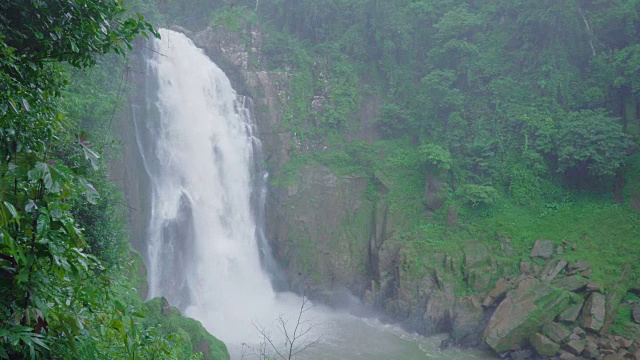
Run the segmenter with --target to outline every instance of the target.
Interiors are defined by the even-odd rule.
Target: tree
[[[586,110],[569,112],[564,120],[559,122],[558,135],[556,142],[556,154],[558,162],[558,171],[563,172],[570,170],[577,171],[577,176],[583,176],[587,173],[594,176],[614,175],[616,171],[624,162],[627,150],[631,144],[629,137],[624,133],[623,128],[619,123],[619,119],[610,117],[605,110]]]
[[[137,34],[157,34],[143,17],[125,18],[121,0],[7,0],[0,3],[0,276],[0,358],[56,358],[50,352],[54,345],[69,343],[69,349],[77,349],[77,339],[81,334],[88,318],[108,295],[101,292],[111,283],[108,279],[94,276],[102,264],[88,251],[82,230],[70,210],[70,205],[76,199],[92,202],[97,201],[97,190],[77,171],[55,157],[54,149],[61,138],[70,139],[72,130],[60,110],[61,92],[69,80],[65,70],[69,67],[80,69],[93,66],[96,55],[114,52],[123,55]],[[84,138],[77,137],[75,150],[83,153],[92,166],[99,157]]]

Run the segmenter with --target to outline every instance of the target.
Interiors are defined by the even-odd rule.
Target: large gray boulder
[[[589,330],[596,332],[600,330],[604,324],[606,311],[605,308],[606,303],[604,294],[599,293],[591,293],[591,294],[586,301],[583,310],[580,320],[582,327]]]
[[[478,335],[481,329],[484,313],[480,301],[476,298],[469,296],[458,299],[454,308],[454,318],[451,333],[456,345],[471,346],[475,346],[479,345],[480,340]]]
[[[574,301],[575,294],[550,286],[547,282],[540,282],[535,279],[528,279],[521,282],[517,288],[507,293],[506,297],[498,306],[483,333],[483,340],[495,351],[499,353],[516,349],[521,346],[524,340],[533,336],[541,325],[549,322]]]
[[[537,240],[534,245],[529,256],[534,257],[540,257],[545,259],[549,259],[553,256],[554,252],[554,246],[552,240]]]

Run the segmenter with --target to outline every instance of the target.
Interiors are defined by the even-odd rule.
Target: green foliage
[[[489,186],[473,184],[466,184],[461,187],[458,191],[458,195],[463,202],[468,204],[474,207],[490,206],[496,203],[499,198],[499,194],[493,187]]]
[[[73,106],[62,106],[64,89],[68,82],[67,70],[74,67],[77,71],[96,65],[96,56],[112,52],[123,56],[137,34],[157,34],[141,15],[125,18],[121,1],[9,1],[0,3],[0,136],[2,140],[0,167],[0,316],[0,358],[14,359],[29,358],[87,358],[152,358],[165,349],[170,355],[171,341],[154,335],[152,331],[139,328],[133,315],[137,310],[114,299],[125,297],[124,292],[116,289],[120,282],[109,279],[120,274],[126,240],[121,223],[116,222],[114,187],[107,182],[105,169],[96,147],[78,127],[92,111],[104,123],[110,108],[115,109],[117,101],[93,109],[73,110]],[[76,104],[91,106],[91,102],[76,96]]]
[[[230,31],[239,32],[243,28],[256,22],[256,17],[255,12],[241,6],[236,7],[226,8],[224,10],[215,12],[211,24],[214,28],[218,26],[223,26]]]
[[[564,121],[560,122],[557,143],[558,171],[565,171],[569,169],[586,170],[589,174],[597,176],[608,175],[613,175],[625,160],[627,149],[631,144],[618,119],[609,117],[604,110],[597,111],[586,110],[578,112],[570,112]]]
[[[437,169],[447,170],[451,168],[452,158],[450,152],[446,149],[441,146],[436,144],[429,143],[427,144],[423,144],[418,148],[418,152],[419,152],[424,161],[427,165]]]
[[[144,304],[146,315],[143,322],[147,328],[153,329],[163,336],[169,338],[175,334],[180,334],[180,354],[179,359],[190,359],[204,351],[208,354],[208,358],[214,360],[227,360],[229,356],[225,345],[206,331],[199,321],[189,318],[180,316],[180,312],[175,308],[169,307],[164,298],[154,298]]]

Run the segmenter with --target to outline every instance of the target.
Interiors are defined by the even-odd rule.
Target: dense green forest
[[[0,359],[198,359],[208,345],[207,353],[224,358],[226,350],[195,321],[180,317],[157,301],[143,304],[136,291],[145,280],[138,274],[142,260],[130,248],[125,204],[120,188],[109,179],[108,165],[118,160],[119,144],[113,137],[112,126],[123,108],[129,89],[125,57],[137,36],[158,36],[153,26],[141,16],[126,10],[120,0],[98,1],[11,1],[0,3],[0,135],[2,139],[0,172]]]
[[[526,253],[537,238],[577,240],[577,249],[566,257],[587,260],[594,266],[594,278],[624,294],[629,287],[640,288],[640,220],[640,161],[637,148],[640,131],[640,0],[327,0],[147,0],[133,1],[7,0],[0,3],[0,235],[0,359],[81,359],[197,358],[202,328],[174,314],[162,321],[157,301],[144,305],[135,293],[139,256],[131,256],[123,199],[117,186],[109,181],[108,164],[117,160],[120,145],[109,135],[129,92],[127,54],[136,36],[157,36],[153,26],[180,25],[196,31],[212,25],[245,34],[256,26],[262,32],[261,56],[250,68],[291,74],[291,88],[280,130],[296,134],[291,159],[272,182],[275,187],[289,184],[300,167],[312,163],[324,164],[339,174],[360,174],[369,177],[368,196],[385,199],[405,220],[404,231],[396,235],[414,249],[417,260],[427,252],[455,247],[470,237],[492,242],[498,233],[513,237],[516,254]],[[360,118],[366,103],[375,103],[373,130],[362,131]],[[612,331],[633,336],[629,313],[621,312]],[[515,267],[520,259],[516,256],[503,262]]]
[[[640,2],[635,0],[499,1],[486,2],[445,0],[276,0],[272,1],[236,1],[212,5],[213,25],[240,32],[246,27],[257,26],[262,30],[261,58],[248,66],[291,74],[291,88],[282,123],[283,129],[296,134],[298,144],[292,144],[293,157],[274,183],[287,185],[299,167],[312,162],[325,164],[338,173],[359,173],[371,177],[372,192],[380,194],[407,218],[407,239],[429,238],[430,247],[449,247],[469,236],[494,239],[497,232],[521,239],[516,245],[528,249],[535,237],[581,239],[577,255],[602,265],[601,278],[618,277],[625,264],[635,267],[633,282],[637,283],[638,211],[640,207],[640,164],[637,150],[640,131],[640,44]],[[364,108],[372,102],[379,105],[375,114],[375,130],[362,131],[360,118]],[[453,230],[445,226],[446,217],[461,219]],[[174,8],[173,19],[193,15],[182,15]],[[323,106],[314,106],[314,99],[321,99]],[[191,22],[200,27],[207,19]],[[380,193],[378,184],[389,185]],[[430,188],[431,178],[439,185]]]

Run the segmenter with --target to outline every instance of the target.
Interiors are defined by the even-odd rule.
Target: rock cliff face
[[[561,258],[564,245],[551,240],[539,240],[533,248],[530,258],[523,260],[518,270],[504,266],[500,259],[512,256],[514,251],[510,239],[498,234],[494,248],[470,239],[462,248],[439,252],[428,252],[419,256],[398,234],[408,228],[401,211],[392,211],[382,195],[386,188],[382,180],[362,175],[339,175],[323,164],[309,161],[299,167],[285,180],[271,185],[267,205],[267,234],[276,257],[286,272],[290,287],[337,305],[350,293],[367,305],[388,314],[411,330],[426,334],[448,331],[452,338],[442,345],[486,346],[513,359],[526,359],[535,353],[547,357],[600,359],[609,356],[634,357],[640,344],[601,336],[603,329],[613,321],[621,298],[602,294],[599,285],[589,281],[589,265],[581,262],[570,263]],[[238,32],[208,29],[192,36],[230,77],[238,91],[252,98],[267,162],[273,177],[284,171],[292,151],[301,151],[295,133],[285,131],[280,121],[290,96],[291,75],[286,71],[272,72],[261,70],[261,34],[257,28]],[[377,113],[377,99],[364,98],[359,116],[360,126],[347,135],[352,138],[372,141],[376,136],[371,120]],[[426,175],[425,196],[430,207],[442,207],[439,191],[442,184],[437,177]],[[457,220],[455,209],[450,209],[446,224],[454,226]]]

